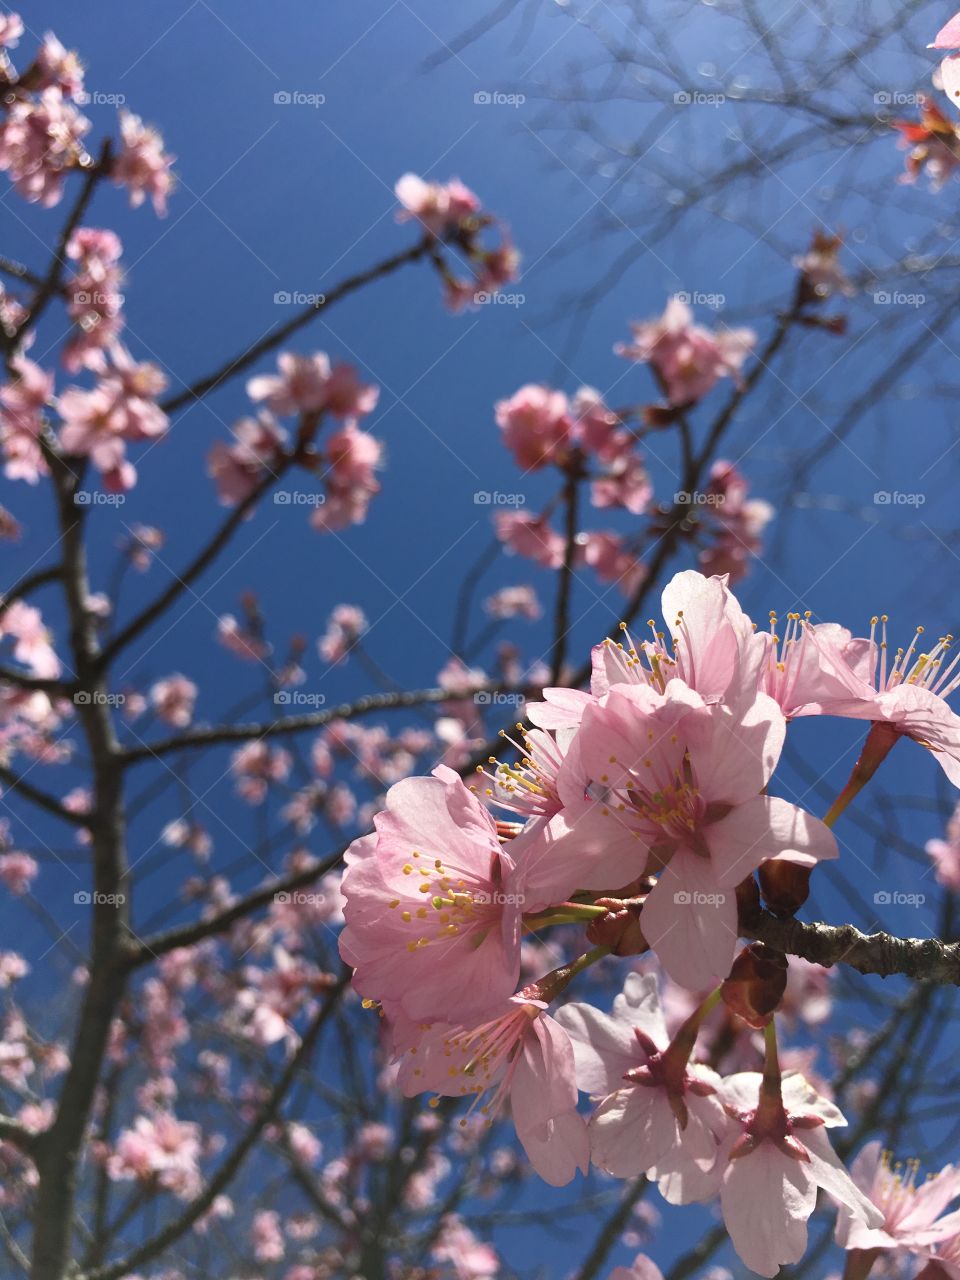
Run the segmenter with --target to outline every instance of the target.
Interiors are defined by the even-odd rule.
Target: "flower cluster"
[[[830,827],[900,737],[912,737],[936,756],[953,782],[960,783],[960,719],[945,702],[960,678],[945,657],[951,637],[920,653],[921,629],[909,647],[888,658],[884,618],[862,639],[837,626],[794,615],[758,630],[731,593],[727,578],[684,571],[668,583],[661,600],[667,628],[642,641],[605,642],[594,650],[590,691],[549,687],[529,707],[516,758],[494,765],[482,797],[445,766],[393,785],[370,833],[351,844],[343,883],[345,927],[339,945],[360,996],[381,1008],[404,1093],[471,1097],[489,1119],[507,1104],[531,1164],[544,1179],[560,1186],[592,1163],[618,1178],[647,1173],[670,1204],[718,1199],[732,1240],[747,1265],[765,1277],[801,1257],[819,1187],[841,1205],[851,1240],[880,1229],[884,1212],[845,1172],[825,1133],[846,1122],[835,1104],[779,1055],[772,1015],[824,1017],[824,989],[809,965],[789,974],[784,957],[749,946],[737,956],[744,904],[766,895],[772,869],[793,868],[799,878],[839,852]],[[832,714],[871,722],[861,758],[825,822],[770,792],[790,719]],[[668,1031],[654,973],[631,973],[609,1016],[588,1003],[565,1003],[570,983],[598,960],[650,951],[664,982],[692,994],[689,1012]],[[732,1064],[725,1075],[696,1058],[702,1028],[720,1000],[737,1025],[765,1029],[762,1071]],[[525,931],[582,922],[592,949],[538,977],[526,970],[520,945]],[[588,1123],[577,1103],[582,1091],[597,1104]],[[512,821],[496,821],[486,805],[509,811]]]
[[[380,489],[376,474],[381,461],[381,442],[358,427],[358,419],[375,410],[380,388],[362,384],[354,367],[344,363],[333,365],[325,352],[304,356],[286,352],[278,357],[278,373],[252,377],[246,387],[252,401],[263,406],[255,417],[242,418],[233,426],[233,443],[217,442],[208,456],[208,470],[215,481],[220,502],[233,506],[249,500],[259,489],[294,463],[319,477],[324,490],[306,495],[313,510],[311,524],[320,531],[335,530],[364,521],[370,500]],[[324,416],[342,420],[342,424],[327,440],[323,449],[314,442]],[[276,418],[296,415],[299,421],[294,447],[289,447],[287,433]],[[290,500],[290,495],[276,494],[276,501]]]
[[[479,197],[456,178],[444,183],[428,182],[413,173],[406,173],[395,184],[395,194],[401,206],[396,219],[401,222],[417,221],[435,241],[435,262],[443,280],[446,305],[454,312],[482,303],[506,285],[517,279],[520,257],[506,228],[492,215],[483,210]],[[439,251],[441,242],[455,247],[470,274],[468,278],[454,270]],[[492,248],[485,247],[481,241],[483,230],[497,226],[501,240]]]

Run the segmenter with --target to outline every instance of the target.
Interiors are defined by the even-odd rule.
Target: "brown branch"
[[[352,702],[297,716],[286,717],[275,721],[201,728],[150,743],[126,749],[123,754],[124,763],[131,764],[185,750],[237,742],[289,735],[321,728],[334,721],[355,719],[377,712],[437,704],[454,699],[457,695],[449,689],[434,688],[392,691],[368,694]],[[526,696],[540,692],[531,686],[508,686],[501,683],[488,683],[468,691],[474,695],[517,694]]]
[[[0,764],[0,782],[43,810],[64,821],[79,826],[88,826],[89,816],[72,812],[66,809],[57,798],[35,787],[5,765]]]
[[[843,963],[863,974],[884,977],[896,975],[943,985],[960,985],[960,943],[947,943],[935,938],[899,938],[884,932],[865,934],[851,925],[834,926],[823,923],[805,923],[795,919],[780,919],[768,912],[763,911],[741,926],[741,935],[762,942],[774,949],[825,966]]]

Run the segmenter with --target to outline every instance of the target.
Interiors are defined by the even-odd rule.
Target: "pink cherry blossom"
[[[528,471],[537,469],[550,462],[562,465],[570,445],[573,426],[569,413],[569,406],[565,395],[546,386],[526,385],[508,399],[499,401],[495,407],[495,416],[505,444],[511,451],[520,467]]]
[[[496,1280],[500,1273],[500,1260],[492,1245],[480,1241],[461,1219],[453,1214],[443,1218],[438,1236],[431,1250],[432,1257],[437,1261],[449,1263],[457,1280]]]
[[[589,1161],[589,1144],[585,1122],[576,1110],[577,1092],[573,1051],[569,1038],[555,1020],[546,1015],[543,1000],[520,993],[493,1009],[483,1021],[434,1024],[417,1036],[400,1064],[399,1083],[407,1097],[426,1091],[454,1097],[492,1093],[484,1108],[486,1115],[495,1115],[509,1098],[514,1127],[532,1165],[543,1180],[558,1187],[571,1181],[577,1171],[586,1173]]]
[[[83,67],[76,52],[67,50],[52,32],[47,32],[36,55],[35,64],[38,80],[35,87],[41,89],[56,87],[67,97],[80,101],[83,99],[83,88],[84,82]]]
[[[18,13],[8,12],[0,15],[0,47],[12,48],[17,46],[20,38],[24,32],[24,26],[22,18]]]
[[[156,682],[150,690],[150,701],[159,718],[174,727],[183,728],[190,724],[198,691],[197,686],[185,676],[176,674]]]
[[[67,311],[77,328],[77,332],[65,348],[63,359],[68,370],[75,372],[84,366],[102,371],[104,366],[103,350],[116,338],[123,326],[122,312],[123,296],[121,292],[123,273],[119,266],[122,250],[121,242],[113,231],[81,226],[74,232],[66,246],[67,257],[78,265],[67,283]]]
[[[198,1162],[200,1155],[200,1126],[193,1122],[179,1121],[172,1115],[161,1112],[154,1116],[139,1115],[132,1126],[121,1131],[107,1163],[108,1175],[115,1180],[155,1181],[182,1200],[189,1200],[198,1193],[202,1185]]]
[[[44,428],[43,413],[54,394],[54,376],[29,359],[19,355],[11,362],[16,378],[0,388],[0,439],[6,459],[5,474],[10,479],[22,479],[34,484],[48,469],[38,440]]]
[[[456,178],[445,184],[427,182],[413,173],[406,173],[395,184],[395,194],[402,207],[397,216],[398,221],[417,220],[428,230],[438,236],[476,214],[480,208],[480,199]]]
[[[9,108],[0,129],[0,171],[7,171],[15,187],[25,199],[48,207],[57,204],[62,196],[66,172],[90,161],[82,141],[91,126],[89,120],[82,116],[57,87],[48,87],[35,99],[17,98]]]
[[[285,1247],[279,1214],[275,1211],[263,1209],[254,1213],[250,1231],[254,1255],[258,1262],[276,1262],[284,1257]]]
[[[589,1004],[570,1003],[557,1010],[556,1019],[565,1028],[573,1043],[578,1085],[600,1103],[589,1124],[592,1162],[617,1177],[632,1177],[651,1171],[677,1194],[682,1186],[684,1203],[713,1193],[712,1175],[729,1122],[718,1095],[720,1077],[710,1069],[688,1062],[689,1046],[668,1053],[671,1043],[660,1006],[655,976],[630,973],[608,1016]]]
[[[960,1209],[945,1215],[945,1211],[960,1195],[960,1168],[949,1165],[916,1186],[919,1161],[911,1162],[904,1168],[892,1165],[889,1154],[883,1151],[880,1142],[871,1142],[862,1149],[851,1167],[851,1177],[856,1185],[880,1212],[883,1221],[872,1228],[842,1205],[838,1217],[836,1236],[838,1243],[848,1250],[898,1250],[914,1252],[955,1235],[960,1227]]]
[[[285,351],[277,359],[279,374],[257,376],[247,382],[247,392],[253,401],[264,401],[266,408],[279,416],[327,411],[340,418],[350,418],[371,413],[378,401],[379,387],[362,385],[354,368],[346,364],[333,365],[325,352],[318,352],[306,357]]]
[[[46,679],[56,679],[61,673],[61,664],[53,647],[53,636],[44,624],[40,610],[16,599],[0,615],[0,637],[9,637],[14,640],[13,655],[16,660],[27,666],[33,675]]]
[[[230,768],[237,780],[236,790],[248,803],[256,805],[263,802],[271,784],[284,781],[288,776],[292,762],[289,753],[280,748],[272,748],[266,741],[258,740],[245,745],[232,754]]]
[[[484,601],[484,608],[491,617],[500,620],[521,617],[534,622],[542,616],[542,609],[534,587],[526,584],[501,588]]]
[[[960,804],[958,804],[947,823],[944,839],[936,838],[926,842],[925,851],[935,864],[935,877],[939,883],[954,891],[960,890]]]
[[[677,295],[670,300],[661,319],[633,326],[633,342],[617,345],[617,353],[629,359],[652,364],[662,382],[671,404],[681,406],[697,401],[708,392],[721,377],[728,376],[738,380],[743,363],[755,344],[756,335],[749,329],[710,331],[696,324],[689,306]]]
[[[706,989],[727,975],[734,956],[737,927],[736,886],[767,858],[777,856],[809,866],[837,854],[835,838],[819,820],[784,800],[763,794],[783,747],[786,725],[778,706],[763,694],[735,709],[725,704],[709,707],[698,693],[674,678],[662,694],[648,686],[615,685],[598,703],[587,704],[573,748],[568,752],[559,786],[566,806],[560,820],[568,828],[563,840],[572,847],[603,845],[610,857],[619,854],[623,885],[646,869],[661,871],[643,909],[643,933],[672,979],[695,990]]]
[[[244,626],[234,615],[227,614],[218,619],[217,634],[221,643],[237,656],[247,661],[262,661],[270,652],[270,645],[251,628]]]
[[[374,819],[375,834],[355,840],[346,854],[347,871],[343,880],[346,928],[340,938],[341,956],[355,968],[354,985],[360,993],[416,1019],[466,1017],[495,1005],[514,991],[518,975],[522,896],[515,888],[515,862],[499,842],[495,822],[452,770],[440,765],[429,778],[409,778],[397,783],[387,794],[387,808]]]
[[[550,526],[546,518],[521,511],[499,511],[494,518],[495,535],[511,551],[533,560],[544,568],[557,569],[563,564],[566,545],[565,539]]]
[[[207,468],[216,485],[220,504],[232,506],[244,501],[276,467],[286,441],[286,433],[269,413],[263,411],[256,418],[246,417],[236,422],[232,429],[234,439],[232,443],[217,441],[208,454]]]
[[[0,882],[14,895],[21,896],[27,893],[39,872],[39,864],[28,854],[16,851],[0,852]]]
[[[851,1179],[831,1147],[824,1129],[847,1123],[839,1109],[818,1094],[798,1074],[783,1077],[781,1098],[762,1090],[763,1077],[757,1072],[744,1072],[723,1080],[722,1097],[740,1136],[735,1140],[724,1163],[720,1191],[724,1222],[736,1251],[746,1265],[761,1276],[774,1277],[781,1266],[798,1262],[806,1251],[808,1219],[816,1204],[819,1186],[870,1228],[880,1227],[884,1217]]]
[[[176,184],[171,171],[175,157],[165,152],[163,139],[156,129],[143,123],[142,118],[121,107],[119,114],[121,138],[121,149],[114,162],[111,175],[115,183],[129,188],[131,207],[139,207],[148,196],[158,217],[166,216],[166,200]]]
[[[363,611],[356,605],[340,604],[333,610],[325,634],[318,642],[318,648],[321,655],[327,662],[334,664],[342,662],[359,639],[367,629],[368,623]]]

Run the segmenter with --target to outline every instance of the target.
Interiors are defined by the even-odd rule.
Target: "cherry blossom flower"
[[[150,690],[150,701],[159,718],[174,727],[183,728],[190,724],[198,691],[197,686],[185,676],[176,674],[156,682]]]
[[[446,1215],[442,1221],[437,1238],[431,1249],[431,1255],[437,1261],[450,1263],[458,1280],[496,1280],[500,1273],[500,1260],[492,1245],[480,1241],[461,1219],[455,1215]]]
[[[14,640],[13,655],[16,660],[27,666],[33,675],[45,679],[56,679],[61,673],[61,664],[53,647],[53,636],[43,623],[40,610],[20,600],[15,600],[0,613],[0,637],[9,637]]]
[[[337,417],[350,418],[370,413],[376,406],[379,396],[379,387],[361,385],[354,367],[343,363],[333,365],[325,352],[317,352],[309,357],[283,351],[277,360],[279,374],[257,376],[247,382],[247,392],[252,400],[265,402],[266,408],[280,417],[302,413],[329,412]]]
[[[560,1008],[555,1016],[572,1040],[579,1088],[601,1101],[589,1124],[592,1162],[615,1176],[628,1178],[652,1171],[676,1200],[682,1187],[684,1203],[711,1195],[716,1188],[712,1180],[720,1143],[730,1125],[718,1094],[721,1078],[710,1069],[688,1062],[693,1043],[679,1039],[671,1045],[658,997],[656,977],[630,973],[608,1016],[588,1004],[570,1003]]]
[[[271,748],[267,742],[259,740],[245,745],[232,754],[230,769],[237,779],[236,790],[249,804],[261,804],[266,797],[270,784],[284,781],[289,773],[292,761],[289,753],[279,748]]]
[[[250,1232],[255,1259],[260,1262],[276,1262],[284,1257],[285,1247],[279,1214],[273,1210],[258,1210],[253,1216]]]
[[[271,651],[269,644],[250,627],[245,627],[232,615],[227,614],[218,619],[217,634],[221,643],[237,656],[247,661],[263,661]]]
[[[82,141],[91,125],[64,96],[59,87],[48,87],[35,99],[17,98],[8,109],[0,130],[0,171],[7,171],[17,191],[27,200],[48,207],[57,204],[62,197],[65,176],[68,171],[90,162]]]
[[[520,929],[524,898],[516,886],[515,860],[499,843],[495,822],[452,770],[440,765],[429,778],[407,778],[393,786],[387,794],[387,808],[374,819],[375,834],[355,840],[346,854],[347,871],[342,882],[346,927],[340,938],[341,956],[355,968],[354,985],[362,995],[382,1001],[389,1012],[394,1007],[414,1019],[468,1017],[491,1007],[514,991],[519,971]]]
[[[27,893],[39,872],[39,864],[28,854],[18,851],[0,852],[0,882],[14,895],[21,896]]]
[[[0,388],[0,439],[6,459],[5,474],[10,479],[22,479],[34,485],[47,469],[39,441],[44,426],[43,417],[44,409],[54,396],[54,377],[32,361],[19,355],[11,362],[16,378]]]
[[[709,708],[699,694],[674,678],[662,694],[648,686],[615,685],[599,702],[587,704],[574,745],[568,753],[559,785],[569,846],[605,847],[610,858],[619,853],[622,885],[647,870],[661,873],[643,908],[643,933],[671,978],[695,990],[707,988],[727,976],[733,959],[737,929],[735,886],[771,856],[810,866],[837,853],[834,837],[820,821],[786,801],[763,794],[784,745],[785,722],[777,705],[763,694],[735,709],[725,704]]]
[[[817,230],[814,234],[811,246],[806,253],[793,259],[793,266],[802,272],[807,290],[818,299],[826,299],[836,294],[853,295],[854,289],[839,262],[839,252],[843,244],[843,237]]]
[[[502,433],[503,441],[513,454],[518,465],[526,471],[535,470],[550,462],[562,465],[570,446],[573,427],[566,395],[545,386],[525,385],[509,399],[499,401],[495,407],[496,422]]]
[[[493,1093],[482,1109],[486,1116],[495,1116],[509,1098],[514,1127],[532,1165],[543,1180],[557,1187],[569,1183],[578,1171],[586,1173],[589,1161],[589,1144],[585,1122],[576,1110],[577,1092],[573,1051],[569,1038],[557,1022],[545,1013],[547,1005],[535,995],[520,993],[494,1008],[482,1022],[435,1023],[419,1034],[402,1059],[398,1081],[406,1097],[427,1091],[450,1097],[478,1095],[474,1107],[488,1090]]]
[[[960,891],[960,804],[958,804],[947,823],[945,835],[945,839],[936,838],[926,842],[925,851],[935,864],[935,876],[938,882],[953,891]]]
[[[915,1252],[956,1235],[960,1226],[960,1209],[945,1215],[946,1208],[960,1196],[960,1168],[949,1165],[916,1186],[919,1161],[911,1162],[904,1168],[892,1165],[889,1154],[884,1152],[880,1142],[871,1142],[862,1149],[851,1167],[850,1174],[855,1184],[881,1213],[882,1221],[872,1228],[841,1204],[836,1231],[837,1242],[848,1250],[865,1252],[892,1250]]]
[[[20,38],[24,32],[24,26],[22,18],[18,13],[8,12],[0,15],[0,47],[7,48],[13,48],[17,46]]]
[[[428,230],[438,237],[480,211],[480,199],[457,179],[452,179],[445,184],[427,182],[413,173],[406,173],[395,184],[395,194],[402,207],[397,216],[398,221],[417,220]]]
[[[200,1152],[200,1126],[193,1122],[179,1121],[172,1115],[162,1112],[154,1116],[138,1115],[132,1126],[121,1131],[107,1162],[108,1175],[115,1180],[155,1181],[182,1200],[189,1200],[199,1193],[202,1183],[198,1163]]]
[[[831,1147],[824,1129],[847,1123],[836,1106],[817,1094],[800,1075],[784,1076],[780,1092],[762,1088],[764,1076],[746,1071],[723,1080],[722,1098],[739,1132],[724,1162],[720,1191],[724,1222],[736,1251],[746,1265],[761,1276],[774,1277],[781,1266],[800,1261],[807,1244],[807,1221],[815,1206],[819,1186],[870,1228],[880,1227],[884,1217],[851,1179]]]
[[[121,140],[121,149],[113,163],[111,174],[113,181],[129,189],[131,207],[139,207],[148,196],[158,217],[166,216],[166,202],[174,187],[175,181],[171,172],[175,157],[165,152],[163,139],[156,129],[143,123],[141,118],[122,107],[119,113]]]
[[[501,588],[484,601],[484,609],[494,618],[500,620],[521,617],[534,622],[542,616],[542,609],[534,587],[526,584]]]
[[[215,481],[219,501],[224,505],[237,505],[250,496],[277,465],[286,440],[286,433],[271,415],[264,411],[254,418],[246,417],[236,422],[232,429],[234,439],[232,443],[216,441],[208,456],[208,472]]]
[[[499,511],[494,518],[495,535],[511,551],[533,560],[544,568],[555,569],[563,565],[566,545],[565,539],[550,526],[546,518],[520,511]]]
[[[689,306],[677,295],[669,300],[662,318],[658,320],[633,325],[633,342],[618,345],[615,349],[618,354],[635,361],[651,363],[661,380],[671,404],[681,406],[695,402],[707,393],[722,376],[738,379],[743,362],[754,346],[756,335],[749,329],[710,331],[696,324]]]
[[[52,32],[46,32],[35,59],[35,74],[38,78],[34,87],[40,89],[55,87],[68,97],[82,102],[84,80],[83,67],[76,52],[67,50]]]
[[[321,533],[364,522],[370,500],[381,489],[375,474],[382,458],[382,447],[379,441],[369,433],[361,431],[352,420],[329,438],[326,451],[324,477],[327,488],[326,501],[316,509],[311,518],[311,525]]]
[[[367,629],[368,623],[363,611],[356,605],[341,604],[336,607],[331,614],[325,634],[318,640],[318,648],[321,656],[328,662],[334,664],[342,662],[356,643]]]

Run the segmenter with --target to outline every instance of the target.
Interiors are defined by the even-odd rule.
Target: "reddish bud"
[[[723,999],[729,1011],[756,1029],[766,1026],[783,996],[787,979],[787,961],[785,956],[757,942],[744,948],[736,958],[730,975],[722,985]]]
[[[791,917],[808,900],[811,869],[782,859],[772,859],[762,864],[758,873],[760,890],[764,903],[769,910],[780,917]]]
[[[643,935],[640,924],[643,897],[624,899],[598,899],[596,905],[607,907],[606,914],[591,921],[586,930],[586,937],[592,944],[608,947],[613,954],[620,956],[639,955],[649,950],[649,945]]]

